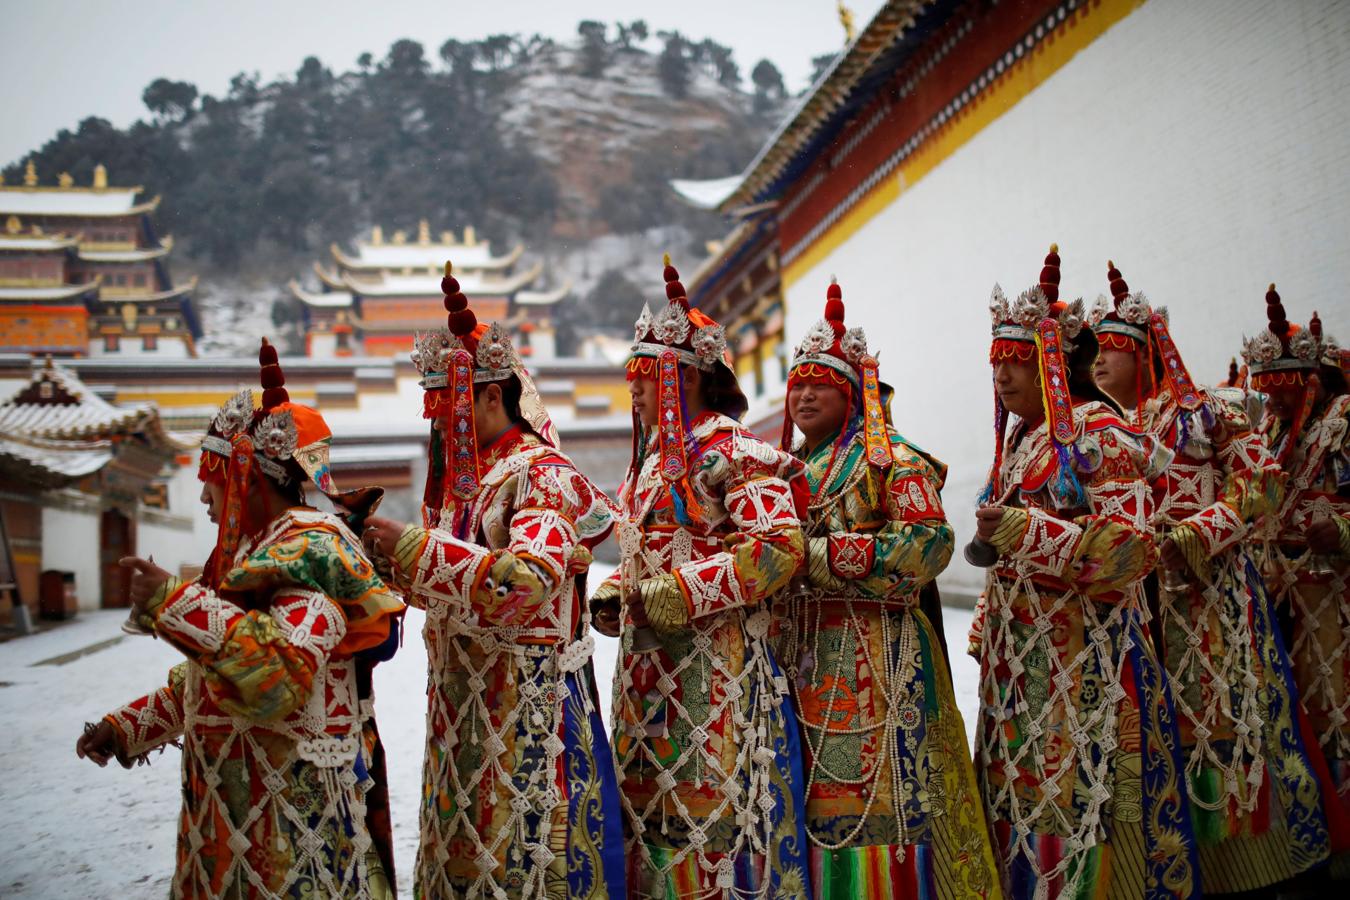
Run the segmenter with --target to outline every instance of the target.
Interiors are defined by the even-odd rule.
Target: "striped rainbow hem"
[[[814,900],[866,900],[901,897],[917,900],[936,900],[937,892],[931,849],[927,844],[905,846],[905,858],[901,862],[897,857],[897,846],[879,845],[849,848],[833,851],[812,846],[810,853],[810,866]]]
[[[647,895],[662,895],[666,897],[693,898],[719,898],[722,892],[716,887],[716,873],[701,869],[696,854],[690,853],[684,859],[672,864],[677,851],[648,844],[646,848],[651,858],[650,866],[644,865],[639,854],[630,855],[629,882],[630,890],[645,890]],[[735,867],[735,890],[756,892],[761,889],[765,858],[763,854],[742,853],[737,856]],[[664,871],[664,893],[653,889],[657,886],[651,884],[652,873]],[[710,853],[705,856],[711,862],[716,862],[723,854]]]

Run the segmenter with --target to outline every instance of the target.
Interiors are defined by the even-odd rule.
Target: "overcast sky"
[[[61,128],[72,128],[83,118],[96,114],[122,127],[147,114],[139,98],[146,85],[158,76],[193,82],[202,93],[224,94],[233,75],[241,71],[259,71],[265,80],[295,71],[306,56],[315,55],[336,72],[351,69],[363,51],[381,59],[393,41],[405,37],[421,41],[434,61],[440,45],[448,38],[473,39],[496,33],[540,33],[556,39],[574,38],[578,21],[588,17],[609,23],[644,18],[651,30],[676,29],[697,40],[707,36],[732,47],[745,78],[758,59],[768,57],[781,69],[791,92],[803,88],[810,73],[810,57],[838,49],[844,42],[834,0],[585,0],[581,3],[540,0],[364,0],[217,0],[210,2],[159,0],[0,0],[0,53],[8,78],[0,103],[0,164],[7,164],[40,147]],[[881,0],[848,0],[860,29],[881,5]]]

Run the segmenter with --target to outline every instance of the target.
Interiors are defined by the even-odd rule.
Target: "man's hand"
[[[76,750],[78,758],[90,760],[101,767],[106,766],[109,761],[115,758],[123,767],[128,769],[132,767],[131,761],[122,756],[113,726],[104,719],[95,728],[86,730],[77,741]]]
[[[597,602],[594,607],[592,613],[592,626],[601,634],[610,637],[619,637],[621,629],[621,611],[617,600]]]
[[[977,519],[976,538],[987,544],[991,544],[1001,522],[1004,510],[1004,506],[985,506],[977,509],[976,514]]]
[[[155,565],[152,561],[133,556],[129,556],[119,559],[119,566],[132,570],[129,591],[129,598],[133,607],[144,612],[149,602],[172,576],[169,572]]]
[[[1169,571],[1177,572],[1185,570],[1188,564],[1184,553],[1176,541],[1169,537],[1160,542],[1159,553],[1163,567]]]
[[[386,518],[378,517],[371,517],[366,520],[366,524],[362,534],[362,539],[368,549],[389,558],[393,557],[398,541],[403,532],[407,528],[407,524]]]
[[[645,606],[639,591],[635,591],[627,596],[626,605],[633,623],[636,628],[646,628],[650,627],[650,622],[647,616]]]
[[[1322,555],[1329,555],[1337,553],[1340,548],[1340,530],[1332,519],[1322,518],[1308,525],[1305,531],[1305,536],[1310,550],[1314,553]]]

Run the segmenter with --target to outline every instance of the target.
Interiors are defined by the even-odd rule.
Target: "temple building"
[[[69,369],[48,359],[34,362],[30,371],[0,370],[0,550],[17,583],[19,600],[33,612],[59,616],[73,614],[73,600],[82,608],[126,606],[129,571],[118,566],[120,557],[134,554],[140,543],[155,548],[158,563],[175,572],[204,558],[200,540],[194,540],[196,498],[201,489],[195,480],[194,440],[170,433],[153,403],[116,404],[106,401]],[[72,589],[54,596],[39,588],[40,572],[64,577]]]
[[[331,246],[332,264],[314,263],[315,291],[293,280],[289,288],[302,305],[307,355],[312,357],[404,355],[411,350],[415,332],[445,325],[440,284],[446,260],[454,262],[454,273],[481,319],[506,322],[523,353],[537,361],[555,357],[554,308],[571,291],[568,283],[547,291],[536,287],[544,272],[541,262],[516,271],[524,248],[518,244],[507,255],[493,257],[489,242],[478,238],[473,227],[465,227],[462,240],[445,230],[434,240],[427,220],[421,220],[415,240],[398,230],[387,241],[378,225],[366,239],[356,241],[353,255],[335,243]]]
[[[943,499],[958,533],[972,533],[975,503],[993,454],[987,299],[996,280],[1012,295],[1034,283],[1050,243],[1060,245],[1065,299],[1107,292],[1107,259],[1115,260],[1132,286],[1170,309],[1172,330],[1192,371],[1220,373],[1262,313],[1264,291],[1273,280],[1306,319],[1317,308],[1332,335],[1350,332],[1350,308],[1343,299],[1350,269],[1343,236],[1350,233],[1350,178],[1342,112],[1350,77],[1344,2],[1308,0],[1293,15],[1256,0],[1230,0],[1218,16],[1211,5],[1175,0],[886,0],[806,93],[743,172],[712,181],[672,183],[687,202],[725,214],[730,231],[687,284],[690,299],[723,322],[752,404],[747,420],[763,434],[777,434],[786,391],[773,363],[821,317],[831,275],[840,280],[849,325],[863,327],[896,394],[892,405],[898,428],[951,467]],[[957,560],[943,576],[950,587],[974,589],[983,576]]]
[[[159,357],[195,357],[195,341],[202,334],[191,299],[196,278],[175,286],[167,266],[173,239],[157,234],[152,218],[160,199],[138,200],[142,187],[110,187],[104,166],[95,167],[92,185],[77,187],[69,174],[61,173],[55,185],[41,185],[33,162],[29,161],[22,185],[0,184],[0,350],[73,356],[125,355]]]

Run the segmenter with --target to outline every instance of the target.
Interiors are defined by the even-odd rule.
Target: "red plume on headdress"
[[[1229,364],[1227,386],[1232,387],[1237,387],[1240,382],[1240,371],[1237,362],[1236,357],[1232,357]]]
[[[827,292],[827,303],[825,309],[825,318],[829,322],[837,340],[846,333],[845,320],[845,308],[842,299],[842,289],[833,277]]]
[[[671,263],[669,254],[665,254],[663,258],[663,278],[666,284],[665,289],[668,300],[679,303],[688,311],[690,306],[685,289],[679,279],[679,273]]]
[[[1279,338],[1284,349],[1288,350],[1288,342],[1292,329],[1282,305],[1281,299],[1275,288],[1275,284],[1271,283],[1265,296],[1267,306],[1266,311],[1269,331]]]
[[[1060,271],[1060,258],[1057,244],[1052,243],[1045,259],[1039,280],[1042,291],[1051,304],[1057,302],[1059,295]]]
[[[440,285],[444,295],[444,306],[448,313],[447,325],[451,333],[462,339],[472,333],[477,325],[476,315],[468,306],[468,300],[460,288],[459,282],[452,275],[453,268],[452,262],[447,260],[445,264],[445,274]]]
[[[1310,333],[1314,339],[1320,341],[1323,333],[1322,324],[1318,312],[1314,310],[1308,326]]]
[[[1120,303],[1128,296],[1129,290],[1128,286],[1121,273],[1115,266],[1114,261],[1108,261],[1108,271],[1107,275],[1111,292],[1113,297],[1114,305],[1118,308]]]
[[[262,409],[270,410],[290,401],[285,385],[284,373],[279,364],[276,348],[269,343],[266,337],[262,337],[259,354],[260,374],[260,383],[264,390],[262,397]]]

